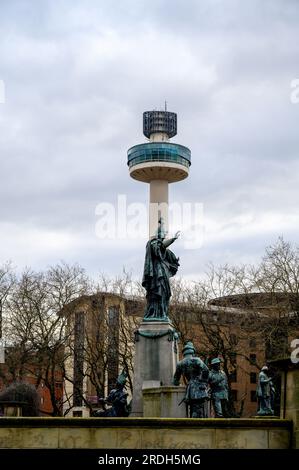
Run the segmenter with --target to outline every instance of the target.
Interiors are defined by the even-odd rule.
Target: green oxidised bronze
[[[139,342],[139,336],[140,336],[151,339],[158,339],[160,338],[168,335],[168,341],[177,341],[179,337],[179,334],[175,331],[171,329],[168,329],[170,330],[159,332],[145,331],[141,331],[139,330],[135,331],[135,342]]]
[[[176,274],[179,264],[179,260],[172,251],[167,248],[178,238],[178,232],[174,238],[165,240],[165,233],[163,229],[162,219],[160,219],[157,234],[153,239],[149,240],[146,246],[146,251],[143,276],[142,285],[146,290],[147,305],[146,306],[143,321],[169,321],[168,314],[169,301],[171,296],[170,282],[170,278]]]

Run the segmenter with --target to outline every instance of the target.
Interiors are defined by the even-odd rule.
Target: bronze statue
[[[221,361],[219,357],[212,359],[211,364],[211,370],[209,374],[209,382],[211,393],[211,398],[216,419],[217,418],[228,417],[227,407],[228,403],[228,384],[227,377],[224,371],[220,369]]]
[[[209,399],[208,392],[208,384],[209,370],[205,363],[198,357],[194,357],[195,351],[193,343],[189,341],[186,344],[183,349],[183,354],[184,358],[177,364],[176,371],[174,375],[173,384],[177,386],[180,384],[180,379],[182,375],[188,382],[184,401],[189,408],[190,406],[190,418],[204,418],[208,417],[207,412],[207,400]]]
[[[100,399],[102,405],[104,409],[95,413],[95,416],[100,417],[125,417],[129,416],[130,412],[129,407],[127,401],[128,393],[124,389],[126,382],[127,378],[127,374],[123,371],[117,378],[116,385],[114,389],[112,389],[107,398]],[[106,408],[106,405],[112,405],[108,408]]]
[[[171,295],[170,282],[170,278],[176,274],[179,264],[179,260],[172,251],[167,248],[179,237],[179,232],[176,233],[175,237],[165,240],[166,233],[163,228],[163,223],[160,217],[158,228],[157,235],[149,241],[146,246],[146,252],[142,285],[146,290],[147,303],[144,315],[144,320],[153,321],[168,321],[168,308]]]
[[[258,383],[257,388],[258,410],[257,415],[261,416],[274,415],[273,406],[275,391],[273,383],[272,378],[268,377],[268,366],[263,366],[259,375]]]

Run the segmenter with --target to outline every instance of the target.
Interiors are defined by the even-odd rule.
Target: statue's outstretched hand
[[[178,239],[180,237],[180,233],[182,232],[178,231],[177,231],[174,238]]]

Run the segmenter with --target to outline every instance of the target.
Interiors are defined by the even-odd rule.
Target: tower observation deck
[[[162,216],[166,228],[168,228],[168,184],[180,181],[188,177],[191,160],[191,153],[189,149],[182,145],[170,142],[169,139],[177,134],[177,117],[176,113],[165,111],[147,111],[143,113],[143,133],[149,140],[149,142],[136,145],[130,148],[127,153],[128,159],[129,174],[133,179],[150,184],[149,229],[149,233],[150,237],[154,236],[157,229],[159,216]]]

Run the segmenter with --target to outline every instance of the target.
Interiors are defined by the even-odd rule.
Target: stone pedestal
[[[289,357],[287,358],[269,362],[274,366],[281,370],[281,407],[280,418],[285,419],[293,420],[293,432],[292,447],[299,450],[299,363],[292,363]]]
[[[143,417],[143,407],[142,390],[159,386],[171,386],[178,359],[177,344],[178,335],[170,322],[156,322],[143,321],[135,334],[135,350],[133,392],[132,411],[130,416]]]
[[[187,413],[186,406],[183,400],[185,396],[186,387],[182,386],[162,386],[155,388],[149,388],[143,389],[143,417],[162,417],[185,418],[187,417]]]

